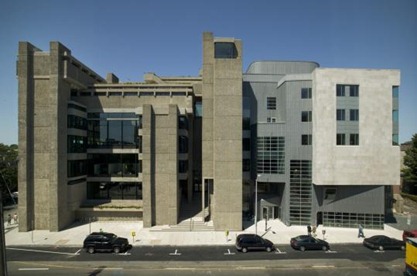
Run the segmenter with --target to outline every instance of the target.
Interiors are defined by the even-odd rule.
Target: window
[[[345,121],[345,110],[343,109],[337,109],[336,115],[337,119],[337,121]]]
[[[359,86],[357,85],[350,85],[350,97],[358,97],[359,95]]]
[[[276,117],[267,117],[267,123],[275,123],[276,121]]]
[[[359,95],[359,85],[347,85],[337,84],[336,87],[336,93],[337,97],[344,97],[346,96],[346,92],[348,92],[350,97],[358,97]]]
[[[214,43],[215,53],[215,58],[233,59],[237,58],[237,50],[235,44],[232,42],[216,42]]]
[[[337,189],[335,188],[326,188],[325,191],[324,196],[324,200],[335,200],[336,196]]]
[[[312,112],[310,111],[302,111],[301,117],[301,121],[304,122],[311,122],[312,120]]]
[[[178,125],[179,129],[188,129],[188,118],[185,116],[179,116],[178,119]]]
[[[178,172],[181,173],[187,173],[188,171],[188,160],[179,160],[178,163]]]
[[[267,97],[267,109],[270,110],[276,110],[276,98],[274,97]]]
[[[242,162],[242,171],[247,172],[251,171],[250,170],[250,161],[252,160],[248,159],[243,159]]]
[[[393,86],[392,89],[392,97],[394,98],[398,98],[399,96],[399,87],[397,86]]]
[[[304,99],[311,99],[312,97],[312,88],[302,88],[301,91],[301,98]]]
[[[69,178],[74,177],[85,175],[87,175],[87,161],[85,160],[68,160],[67,163],[67,175]]]
[[[337,136],[337,145],[345,145],[346,143],[345,138],[345,134],[342,134],[338,133]]]
[[[359,121],[359,110],[357,109],[350,109],[350,121]]]
[[[343,85],[338,85],[340,84],[336,85],[336,93],[338,97],[344,97],[345,95],[345,90]]]
[[[312,135],[302,135],[301,138],[301,144],[304,145],[311,145],[312,143]]]
[[[243,151],[250,151],[251,146],[250,145],[250,138],[243,138],[242,143]]]
[[[285,170],[285,137],[257,137],[257,173],[278,174],[284,174]]]
[[[67,152],[70,153],[85,153],[87,149],[87,137],[72,135],[68,135],[67,138]]]
[[[178,139],[178,149],[179,153],[188,153],[188,137],[186,136],[179,136]]]
[[[350,138],[349,143],[351,145],[359,145],[359,134],[350,134]]]

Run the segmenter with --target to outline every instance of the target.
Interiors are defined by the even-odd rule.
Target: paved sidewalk
[[[174,246],[209,245],[233,245],[235,241],[235,237],[241,233],[255,233],[255,228],[253,224],[243,231],[230,231],[228,238],[226,237],[226,233],[222,231],[204,231],[198,232],[194,231],[180,232],[176,232],[161,230],[163,227],[144,228],[142,222],[112,221],[98,221],[90,223],[74,225],[70,228],[57,232],[52,232],[45,230],[38,230],[27,232],[18,232],[17,224],[5,225],[6,239],[6,246],[31,245],[66,246],[73,246],[78,247],[82,246],[83,241],[90,232],[99,231],[112,232],[119,236],[126,237],[133,246],[148,245],[170,245]],[[269,220],[267,224],[268,229],[265,232],[265,220],[260,220],[257,225],[258,234],[270,240],[275,244],[289,244],[291,237],[303,234],[307,234],[307,226],[287,226],[278,220]],[[363,238],[358,238],[358,229],[350,228],[340,228],[319,226],[316,233],[318,238],[323,238],[322,230],[327,231],[324,237],[330,244],[341,243],[362,243]],[[402,239],[402,231],[394,228],[386,224],[383,230],[364,229],[364,233],[367,237],[375,235],[385,235],[399,239]],[[136,236],[132,237],[131,232],[135,232]]]

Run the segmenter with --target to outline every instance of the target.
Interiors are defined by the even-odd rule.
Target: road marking
[[[284,252],[280,251],[277,247],[275,253],[276,254],[285,254],[288,252]]]
[[[126,251],[127,252],[116,254],[119,255],[131,255],[131,253]]]
[[[72,253],[58,252],[53,251],[39,250],[30,249],[14,248],[7,247],[6,249],[20,251],[32,252],[45,253],[59,254],[64,255],[70,255],[72,256],[76,254]]]
[[[227,253],[224,253],[224,255],[235,255],[235,253],[234,252],[230,252],[230,250],[229,248]]]
[[[326,251],[324,252],[326,253],[337,253],[337,251],[328,250]]]
[[[50,269],[48,268],[20,268],[17,270],[22,271],[47,271]]]
[[[78,250],[78,251],[73,254],[75,255],[80,255],[81,249]]]
[[[312,268],[335,268],[335,266],[333,265],[316,265],[312,266]]]
[[[170,253],[169,255],[174,255],[178,256],[182,254],[177,252],[179,251],[176,249],[174,253]]]
[[[238,267],[235,269],[240,270],[264,270],[267,268],[263,267]]]
[[[381,250],[383,251],[377,250],[375,250],[374,253],[384,253],[386,251]]]

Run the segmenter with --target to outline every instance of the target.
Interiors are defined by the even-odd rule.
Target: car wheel
[[[266,251],[269,252],[273,251],[272,250],[272,248],[270,247],[266,247]]]
[[[305,251],[306,248],[303,246],[301,246],[300,249],[300,251]]]
[[[327,246],[323,246],[322,249],[323,251],[327,251],[328,249],[328,247]]]
[[[384,251],[384,247],[383,246],[379,246],[378,249],[380,251]]]
[[[242,250],[243,253],[246,253],[248,251],[247,248],[243,247]]]
[[[88,247],[87,250],[88,253],[93,254],[95,251],[94,247]]]
[[[119,254],[120,252],[120,247],[114,247],[114,249],[113,250],[115,254]]]

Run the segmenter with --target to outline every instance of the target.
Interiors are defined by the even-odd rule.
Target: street
[[[135,247],[130,251],[116,255],[112,253],[103,253],[89,254],[80,248],[68,247],[7,247],[7,254],[9,275],[135,275],[140,271],[141,275],[205,275],[209,273],[219,275],[245,275],[249,274],[266,275],[276,274],[289,275],[333,275],[337,270],[337,275],[365,275],[401,275],[404,267],[404,251],[374,251],[359,245],[334,245],[330,251],[310,251],[302,252],[294,250],[288,245],[278,245],[276,250],[270,253],[264,252],[251,252],[245,253],[237,252],[233,246],[193,246],[181,247],[157,246]]]

